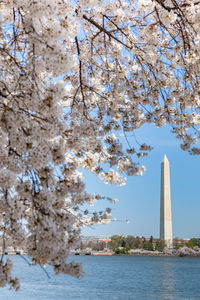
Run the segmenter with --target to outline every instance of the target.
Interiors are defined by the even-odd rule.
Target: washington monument
[[[172,226],[171,209],[171,205],[170,184],[170,177],[169,162],[165,154],[164,157],[161,163],[161,184],[160,205],[160,239],[164,240],[167,248],[172,248],[173,244],[172,233]]]

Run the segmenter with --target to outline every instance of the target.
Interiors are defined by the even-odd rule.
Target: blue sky
[[[86,175],[85,180],[88,192],[100,193],[120,200],[116,205],[110,205],[110,203],[104,202],[98,204],[96,208],[111,207],[113,217],[123,221],[113,222],[107,225],[97,225],[91,228],[86,228],[82,231],[84,235],[95,235],[110,236],[115,234],[124,235],[135,235],[148,237],[152,235],[159,238],[160,199],[160,170],[162,157],[166,154],[170,163],[171,187],[172,211],[173,233],[173,237],[187,238],[194,237],[200,237],[200,178],[199,174],[200,166],[200,156],[192,156],[180,149],[179,142],[166,126],[162,128],[157,128],[153,126],[145,126],[135,132],[137,138],[141,143],[145,142],[152,145],[154,148],[147,157],[140,160],[145,165],[147,170],[143,176],[136,176],[128,177],[127,183],[124,187],[110,186],[105,184],[100,180],[89,174]],[[131,222],[126,224],[126,218]]]

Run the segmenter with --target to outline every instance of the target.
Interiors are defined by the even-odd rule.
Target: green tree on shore
[[[200,248],[200,239],[196,238],[192,238],[189,240],[190,241],[186,243],[186,246],[190,248],[194,248],[196,246]]]
[[[155,245],[155,250],[157,250],[161,252],[163,251],[165,247],[165,243],[164,240],[158,240]]]

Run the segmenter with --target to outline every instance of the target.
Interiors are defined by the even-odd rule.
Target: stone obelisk
[[[160,239],[164,240],[167,248],[172,248],[173,246],[172,231],[172,224],[171,209],[171,205],[170,184],[170,177],[169,162],[165,154],[164,157],[161,163],[161,184],[160,205]]]

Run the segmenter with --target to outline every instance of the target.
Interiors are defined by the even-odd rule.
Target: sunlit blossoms
[[[104,195],[91,195],[86,192],[81,169],[88,170],[107,183],[123,185],[125,181],[124,175],[142,175],[145,170],[139,163],[138,159],[146,156],[152,147],[144,142],[140,145],[134,136],[134,131],[146,123],[159,127],[169,124],[173,132],[181,142],[181,148],[199,156],[200,91],[200,2],[196,0],[152,0],[118,1],[90,0],[86,1],[56,0],[1,0],[0,5],[0,171],[0,227],[2,243],[5,251],[7,240],[16,248],[25,247],[34,264],[43,265],[47,263],[53,266],[56,273],[65,273],[78,277],[83,274],[81,266],[67,260],[70,250],[79,247],[81,226],[99,223],[108,223],[111,219],[109,207],[103,212],[89,211],[88,206],[99,200],[104,199]],[[9,262],[5,263],[3,256],[0,261],[0,287],[9,284],[18,290],[18,279],[11,281]]]

